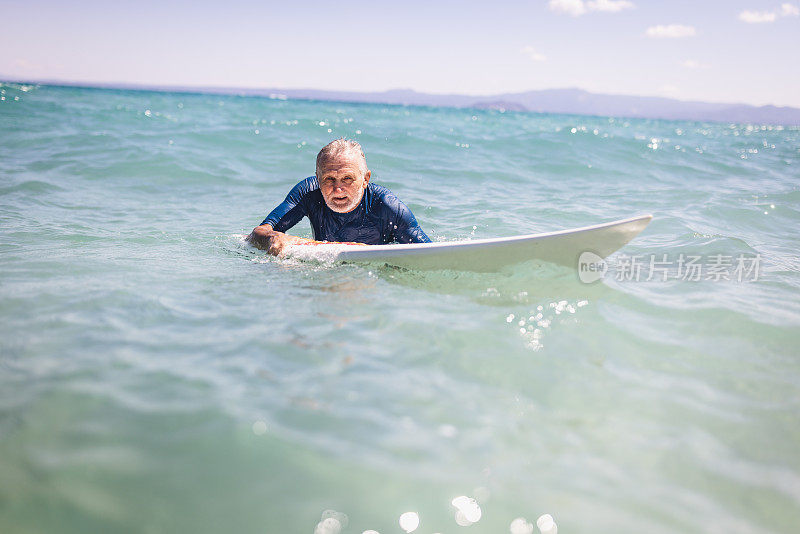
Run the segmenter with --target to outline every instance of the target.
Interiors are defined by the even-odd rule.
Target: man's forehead
[[[361,158],[342,154],[344,155],[338,155],[330,159],[325,162],[322,169],[324,173],[353,169],[360,170],[360,159]]]

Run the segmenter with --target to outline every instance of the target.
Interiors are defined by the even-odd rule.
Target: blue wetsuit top
[[[346,241],[370,244],[405,243],[422,243],[431,241],[419,225],[409,208],[396,197],[389,189],[372,183],[368,184],[361,201],[355,209],[347,213],[338,213],[330,209],[325,202],[316,176],[312,176],[300,182],[290,191],[285,200],[272,211],[261,224],[270,224],[275,231],[284,232],[294,226],[305,216],[309,218],[313,231],[314,239],[324,241]]]

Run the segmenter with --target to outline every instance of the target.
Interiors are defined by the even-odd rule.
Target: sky
[[[0,79],[261,88],[306,88],[373,92],[405,87],[422,92],[483,95],[543,89],[575,87],[598,93],[659,96],[690,100],[800,107],[800,0],[781,1],[747,0],[536,0],[526,1],[484,0],[305,1],[301,2],[261,0],[127,1],[0,0]]]

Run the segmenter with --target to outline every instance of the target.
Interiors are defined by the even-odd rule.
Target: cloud
[[[648,37],[655,38],[680,38],[693,36],[697,33],[693,26],[674,24],[669,25],[658,25],[647,28],[645,33]]]
[[[703,69],[709,66],[705,64],[693,59],[687,59],[681,63],[682,66],[689,69]]]
[[[793,17],[800,16],[800,8],[794,4],[788,3],[782,3],[779,10],[765,11],[759,11],[745,10],[739,13],[738,19],[744,22],[752,24],[763,23],[769,23],[773,22],[779,17]]]
[[[800,16],[800,9],[795,5],[788,3],[783,3],[781,6],[781,16]]]
[[[583,0],[550,0],[548,6],[551,11],[568,14],[574,16],[579,16],[585,14],[587,10]]]
[[[536,51],[532,46],[529,45],[522,48],[521,52],[528,56],[532,61],[541,62],[546,61],[546,56]]]
[[[625,0],[596,0],[587,2],[588,9],[593,11],[614,12],[618,12],[627,9],[633,8],[635,6],[632,2]]]
[[[548,6],[551,11],[578,17],[591,11],[607,12],[612,13],[635,7],[633,3],[627,0],[592,0],[585,2],[582,0],[550,0]]]
[[[748,23],[752,24],[757,23],[774,22],[777,16],[775,12],[762,12],[745,10],[740,13],[738,18],[742,21]]]

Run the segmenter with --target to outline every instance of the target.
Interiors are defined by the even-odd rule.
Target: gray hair
[[[319,177],[324,166],[332,159],[342,156],[354,156],[359,158],[359,167],[363,176],[368,170],[366,160],[362,146],[357,141],[348,139],[342,137],[331,142],[322,148],[318,154],[316,160],[316,175]]]

